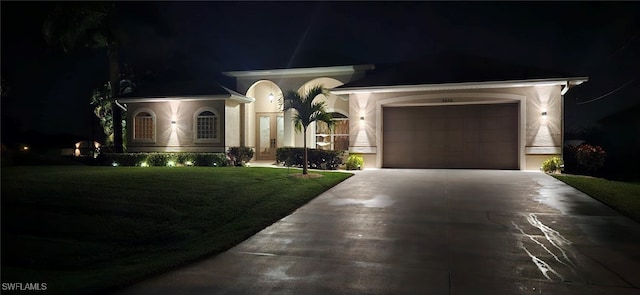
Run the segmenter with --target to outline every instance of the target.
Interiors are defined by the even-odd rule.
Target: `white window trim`
[[[157,130],[156,126],[157,124],[157,118],[155,112],[148,108],[139,108],[141,109],[137,109],[132,117],[132,141],[135,142],[139,142],[154,143],[156,142]],[[136,117],[141,113],[146,113],[150,114],[152,118],[153,128],[153,138],[149,139],[145,138],[136,138]]]
[[[221,127],[222,119],[218,111],[211,107],[201,107],[194,112],[193,117],[193,139],[194,143],[220,143],[221,134],[220,131]],[[216,137],[214,138],[200,139],[196,136],[198,136],[198,118],[199,114],[206,111],[210,111],[215,115],[215,119],[216,131],[215,129]]]

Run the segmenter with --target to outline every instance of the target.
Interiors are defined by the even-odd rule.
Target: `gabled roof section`
[[[155,102],[169,101],[210,100],[224,100],[229,99],[244,103],[253,102],[255,99],[247,97],[228,88],[213,80],[206,80],[201,79],[197,80],[172,81],[165,83],[156,83],[142,84],[132,93],[117,100],[124,103],[131,102]]]
[[[557,83],[564,84],[563,81],[578,80],[576,84],[586,81],[587,77],[578,77],[574,75],[532,67],[512,64],[487,58],[457,53],[446,52],[426,58],[413,61],[396,63],[376,64],[375,70],[369,71],[364,78],[346,84],[333,89],[333,93],[347,93],[351,90],[376,89],[384,89],[393,88],[397,90],[406,86],[429,85],[466,85],[470,87],[478,83],[490,85],[494,85],[498,82],[516,81],[521,84],[530,84],[535,81],[542,83],[552,84]]]

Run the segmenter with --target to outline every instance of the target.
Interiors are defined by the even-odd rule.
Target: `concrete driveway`
[[[383,170],[363,170],[341,184],[326,192],[305,206],[225,253],[145,281],[124,290],[119,294],[437,294],[640,294],[640,224],[620,215],[606,206],[545,174],[535,172],[464,170]]]

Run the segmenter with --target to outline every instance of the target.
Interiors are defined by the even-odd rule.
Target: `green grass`
[[[226,250],[288,214],[352,174],[329,172],[319,178],[303,179],[287,176],[288,169],[266,168],[154,167],[150,168],[65,166],[61,167],[2,167],[2,282],[47,282],[48,292],[63,294],[91,293],[123,286],[149,276]]]
[[[592,197],[604,203],[623,214],[640,222],[640,183],[614,181],[598,178],[575,175],[562,175],[552,174],[552,176],[583,192]]]

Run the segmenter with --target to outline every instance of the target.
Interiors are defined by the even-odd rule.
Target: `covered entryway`
[[[256,118],[257,125],[256,128],[257,132],[256,149],[256,153],[255,155],[257,160],[275,160],[276,149],[283,146],[284,132],[284,118],[282,113],[257,113]]]
[[[394,168],[458,168],[481,169],[519,169],[518,144],[518,103],[449,105],[407,107],[383,107],[383,167]]]

